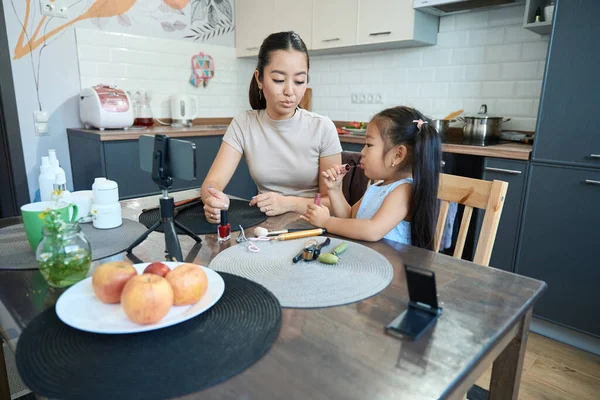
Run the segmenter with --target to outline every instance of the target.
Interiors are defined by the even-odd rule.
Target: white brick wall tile
[[[338,100],[338,106],[340,111],[344,111],[351,112],[359,111],[361,109],[360,105],[356,104],[352,104],[351,99],[349,98],[341,98],[339,99]]]
[[[483,63],[485,59],[485,47],[474,47],[472,48],[461,48],[453,49],[453,51],[451,63],[455,65],[461,65],[476,64]]]
[[[384,69],[393,68],[394,66],[394,56],[388,53],[383,53],[385,54],[380,54],[376,56],[371,58],[372,64],[372,68],[375,69]]]
[[[481,92],[480,94],[482,98],[513,98],[515,94],[515,82],[482,82],[481,87]]]
[[[489,46],[487,48],[486,46],[485,57],[486,62],[498,62],[515,61],[519,60],[521,53],[521,44],[508,44],[504,45]]]
[[[77,45],[105,46],[106,47],[120,47],[122,44],[123,35],[118,33],[113,33],[93,30],[87,29],[76,29],[76,39]]]
[[[406,72],[407,74],[407,82],[433,82],[434,78],[435,69],[431,67],[423,67],[421,68],[407,68]]]
[[[501,79],[506,80],[520,80],[518,79],[527,80],[536,79],[538,72],[538,62],[522,62],[520,63],[506,63],[502,64],[501,75]]]
[[[431,115],[433,108],[433,100],[424,98],[410,98],[406,100],[404,105],[418,109],[421,112],[426,115]]]
[[[452,50],[448,49],[426,49],[423,53],[423,66],[443,66],[450,65],[452,54]]]
[[[504,27],[499,27],[495,28],[481,29],[473,30],[469,31],[468,40],[468,46],[482,46],[489,45],[502,44],[504,40]]]
[[[339,84],[341,85],[329,85],[329,96],[336,97],[341,97],[345,96],[349,97],[351,93],[350,89],[350,85],[345,85]]]
[[[368,57],[356,55],[351,61],[350,59],[350,70],[354,71],[361,70],[365,70],[372,69],[372,61]]]
[[[125,78],[126,74],[127,68],[125,64],[106,63],[97,63],[97,72],[99,76],[106,77],[110,77]]]
[[[385,71],[384,76],[384,82],[387,83],[392,84],[396,84],[405,83],[407,80],[407,73],[406,69],[399,68],[395,68],[395,69]]]
[[[502,130],[514,130],[535,131],[536,129],[536,118],[530,118],[520,117],[512,118],[511,116],[511,120],[502,124]]]
[[[533,117],[537,118],[539,111],[540,100],[539,99],[535,99],[537,100],[534,100],[532,114]]]
[[[465,66],[451,66],[449,67],[440,67],[436,68],[435,75],[435,82],[450,82],[463,81],[465,77]]]
[[[455,23],[455,30],[460,30],[480,28],[488,26],[488,11],[482,11],[478,12],[463,13],[455,15],[456,20]]]
[[[354,83],[357,79],[357,74],[356,72],[348,71],[341,70],[340,77],[340,83],[345,84],[349,84]]]
[[[472,114],[477,114],[479,111],[482,104],[486,104],[488,108],[488,113],[493,114],[498,114],[496,105],[497,101],[493,99],[473,98],[463,99],[463,107],[465,111],[464,113],[465,115]]]
[[[327,59],[313,59],[312,58],[310,67],[313,69],[321,71],[329,71],[331,70],[330,65],[330,61]]]
[[[520,6],[500,7],[491,9],[489,11],[488,22],[489,20],[489,26],[502,26],[514,24],[518,24],[522,25],[524,17],[525,8],[523,4]]]
[[[434,99],[433,108],[429,116],[433,118],[442,118],[449,114],[450,112],[458,110],[463,108],[463,103],[462,99]]]
[[[445,16],[440,18],[439,25],[439,32],[443,32],[454,31],[455,29],[455,16],[451,15],[449,16]]]
[[[397,67],[419,67],[422,65],[423,53],[422,49],[414,48],[409,48],[407,49],[403,49],[397,50],[394,54],[394,65]]]
[[[413,98],[418,97],[420,89],[420,84],[414,83],[407,83],[405,84],[399,84],[395,85],[395,96],[398,100],[402,99]]]
[[[420,90],[420,97],[425,98],[429,97],[432,98],[444,98],[448,97],[449,91],[449,83],[422,83]]]
[[[542,81],[520,81],[516,83],[516,97],[520,98],[524,98],[539,99],[540,97],[542,85]]]
[[[350,59],[347,57],[337,57],[329,61],[330,65],[330,69],[333,71],[346,71],[350,70]],[[311,68],[319,69],[319,66],[315,67],[311,60]]]
[[[497,101],[497,109],[494,113],[508,117],[517,116],[522,116],[529,117],[532,115],[533,105],[533,100],[506,100],[502,99]]]
[[[500,64],[480,64],[478,65],[470,65],[466,66],[465,77],[465,81],[485,81],[500,80],[500,72],[501,68]]]
[[[394,85],[385,83],[383,84],[375,84],[371,85],[371,92],[374,93],[381,93],[384,97],[384,101],[387,99],[392,99],[395,95],[395,89]]]
[[[546,64],[546,60],[538,62],[538,63],[537,76],[536,74],[537,79],[544,79]]]
[[[481,83],[477,82],[462,82],[458,83],[454,82],[455,83],[450,83],[449,90],[449,97],[454,98],[460,98],[460,99],[468,97],[478,97],[481,89]]]
[[[110,53],[111,49],[106,47],[90,46],[84,45],[80,45],[82,46],[78,46],[78,54],[79,60],[86,61],[105,61],[110,59]]]
[[[544,37],[524,28],[521,26],[507,26],[505,29],[505,43],[521,43],[525,42],[545,40],[548,41]]]
[[[451,31],[445,32],[441,30],[438,35],[437,47],[442,48],[450,48],[463,47],[467,45],[468,35],[468,31]]]
[[[547,56],[548,46],[548,42],[544,41],[540,41],[542,42],[537,42],[523,43],[522,48],[522,55],[521,59],[524,60],[537,60],[535,61],[545,60]]]
[[[320,74],[320,83],[323,84],[336,84],[340,82],[340,74],[339,72],[335,72],[331,71],[333,72],[324,72]]]
[[[371,90],[371,86],[367,84],[352,84],[350,88],[352,93],[366,93],[370,91]]]
[[[333,120],[343,121],[346,120],[350,119],[347,112],[337,111],[333,111],[326,113],[326,115]]]
[[[363,83],[367,84],[382,83],[384,82],[384,76],[378,71],[373,70],[369,70],[367,71],[361,71],[360,74],[360,82]]]
[[[85,77],[96,77],[98,76],[97,71],[97,63],[93,61],[79,61],[79,70],[80,76]]]
[[[326,97],[330,95],[330,89],[333,85],[311,85],[313,98],[316,96],[322,97],[320,96]]]

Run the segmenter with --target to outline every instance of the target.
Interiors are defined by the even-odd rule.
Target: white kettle
[[[194,96],[186,95],[173,95],[171,98],[171,110],[172,126],[174,127],[191,126],[194,118],[196,118],[198,111],[198,106],[196,98]]]

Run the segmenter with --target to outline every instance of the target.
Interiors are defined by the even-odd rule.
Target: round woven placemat
[[[123,219],[123,223],[120,227],[104,230],[94,228],[91,223],[84,224],[80,224],[82,232],[90,242],[92,250],[92,260],[99,260],[122,252],[147,229],[139,222],[127,219]],[[14,270],[33,269],[37,269],[38,265],[35,258],[35,254],[28,243],[23,224],[19,224],[0,229],[0,270],[5,269]]]
[[[232,231],[238,231],[241,224],[244,229],[257,225],[266,220],[267,216],[260,211],[257,207],[249,206],[248,201],[244,200],[230,199],[230,205],[227,215]],[[199,202],[189,207],[184,207],[181,211],[176,213],[176,220],[197,234],[209,234],[216,233],[217,229],[217,225],[209,223],[206,219],[204,214],[203,203]],[[160,219],[160,211],[156,209],[143,212],[139,217],[139,221],[149,228]],[[183,232],[176,227],[177,234],[183,234]],[[163,232],[162,226],[155,231]]]
[[[137,334],[119,335],[107,335],[88,333],[69,327],[59,320],[53,308],[47,310],[33,320],[21,334],[16,353],[17,367],[24,382],[34,393],[50,398],[73,399],[105,399],[116,396],[123,399],[161,399],[181,396],[199,391],[224,381],[243,371],[262,357],[278,336],[281,325],[281,308],[276,298],[262,286],[240,277],[222,273],[226,289],[222,297],[212,308],[195,318],[167,328]]]
[[[226,272],[245,277],[259,283],[275,294],[283,307],[310,308],[338,306],[363,300],[376,294],[388,286],[393,276],[393,268],[389,261],[379,253],[363,245],[348,241],[348,249],[341,255],[339,263],[334,265],[324,264],[317,261],[292,263],[292,259],[310,238],[285,241],[255,242],[260,249],[258,253],[251,253],[244,243],[230,247],[217,255],[208,266],[214,270]],[[325,253],[330,252],[343,240],[332,238],[330,245],[321,250]],[[319,243],[324,241],[325,237],[316,238]]]

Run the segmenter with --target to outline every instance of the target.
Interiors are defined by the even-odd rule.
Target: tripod
[[[127,253],[131,253],[133,249],[141,243],[154,231],[162,226],[165,237],[166,252],[168,261],[183,261],[182,253],[180,243],[174,227],[178,228],[198,243],[202,241],[193,231],[174,219],[175,210],[174,199],[169,196],[168,189],[172,187],[173,181],[172,177],[168,175],[169,171],[168,143],[170,138],[164,135],[156,135],[155,139],[153,157],[152,178],[162,191],[162,196],[159,201],[160,219],[135,240],[127,249]]]

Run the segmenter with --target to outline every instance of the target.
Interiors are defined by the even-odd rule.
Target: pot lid
[[[464,116],[464,118],[486,119],[502,119],[505,117],[486,113],[488,112],[487,111],[487,106],[486,104],[482,104],[480,108],[479,113],[475,114],[469,114]]]

